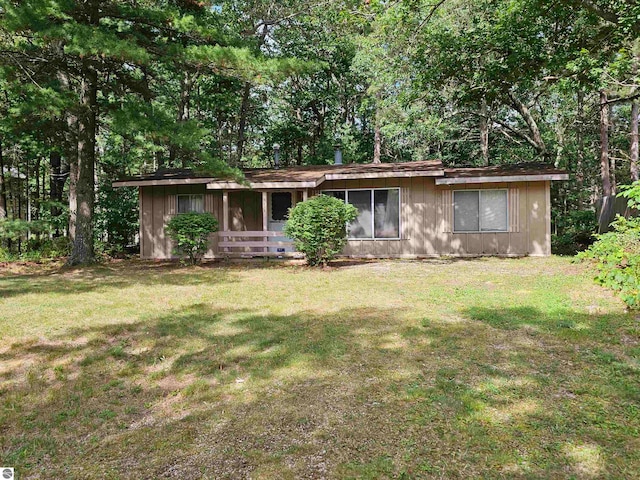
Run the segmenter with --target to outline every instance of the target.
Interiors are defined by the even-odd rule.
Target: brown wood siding
[[[221,192],[207,192],[204,185],[189,185],[179,186],[171,185],[169,186],[140,187],[140,216],[141,220],[140,235],[140,250],[141,258],[148,259],[167,259],[173,257],[172,251],[173,247],[171,239],[164,231],[169,219],[177,213],[177,194],[205,194],[205,211],[211,213],[220,221],[222,212]],[[217,235],[210,236],[210,248],[204,257],[212,257],[217,249]]]
[[[550,204],[549,182],[529,182],[435,186],[435,179],[414,177],[403,179],[329,181],[322,184],[322,190],[361,188],[401,187],[401,240],[348,240],[344,255],[362,257],[423,257],[445,255],[459,256],[476,255],[550,255]],[[453,191],[459,189],[508,189],[508,210],[509,232],[469,233],[453,233]]]
[[[422,257],[442,255],[550,255],[550,182],[527,182],[463,185],[448,185],[436,186],[434,178],[414,177],[393,179],[328,181],[323,184],[321,189],[309,192],[310,196],[323,190],[340,189],[399,187],[401,200],[401,240],[348,240],[344,255],[360,257]],[[183,193],[205,193],[205,210],[216,216],[222,227],[222,195],[221,191],[207,192],[202,184],[189,186],[157,186],[140,188],[140,234],[142,258],[171,258],[171,242],[164,232],[164,227],[176,210],[176,195]],[[453,190],[508,188],[508,209],[509,231],[497,233],[453,233]],[[251,191],[235,191],[229,193],[230,229],[236,231],[262,231],[262,201],[261,192]],[[217,235],[212,235],[207,257],[215,257],[217,250]]]
[[[229,231],[260,231],[263,229],[262,224],[262,192],[250,191],[233,191],[229,193],[229,214],[230,218],[229,227]],[[246,247],[229,247],[226,251],[232,253],[250,252],[252,248]],[[229,241],[252,241],[257,239],[251,237],[234,237]]]

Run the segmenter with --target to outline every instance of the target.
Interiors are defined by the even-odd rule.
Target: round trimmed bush
[[[284,228],[285,235],[293,240],[297,250],[304,253],[308,264],[312,266],[325,265],[338,254],[340,253],[346,244],[347,236],[346,226],[357,217],[357,209],[351,205],[345,203],[338,199],[324,195],[320,195],[298,204],[290,210],[289,217]]]
[[[195,265],[207,250],[208,242],[208,236],[212,233],[218,231],[218,222],[212,214],[208,213],[185,213],[174,216],[168,223],[165,230],[176,243],[176,247],[173,253],[186,257],[191,265]]]

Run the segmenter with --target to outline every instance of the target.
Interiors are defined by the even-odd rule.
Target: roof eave
[[[445,172],[442,168],[437,170],[428,170],[422,171],[418,170],[412,171],[393,171],[383,172],[355,173],[344,173],[326,174],[325,179],[329,181],[332,180],[368,179],[385,178],[399,178],[422,177],[440,177],[444,176]]]
[[[453,177],[437,178],[435,181],[437,185],[474,184],[485,183],[525,182],[538,181],[556,181],[567,180],[569,179],[569,175],[565,173],[555,173],[551,174],[531,174],[509,175],[480,176],[476,177]]]
[[[446,185],[513,182],[530,181],[555,181],[568,180],[569,176],[565,173],[498,175],[451,177],[446,177],[445,169],[436,169],[438,170],[390,171],[359,173],[328,173],[314,180],[304,181],[281,181],[240,183],[233,181],[223,181],[210,177],[205,177],[174,179],[133,179],[111,182],[114,188],[123,187],[165,186],[180,185],[198,185],[205,184],[208,190],[289,189],[297,189],[316,188],[325,181],[388,178],[437,177],[435,181],[436,185]]]
[[[250,182],[247,184],[242,184],[237,182],[225,181],[215,181],[207,183],[206,190],[242,190],[253,189],[257,190],[268,189],[286,189],[309,188],[315,188],[324,180],[324,176],[323,178],[313,181],[297,182],[293,181],[271,182]]]
[[[184,185],[207,184],[216,179],[213,178],[204,178],[200,177],[198,178],[170,179],[151,179],[125,180],[112,182],[112,187],[116,188],[121,187],[132,187],[153,186]]]

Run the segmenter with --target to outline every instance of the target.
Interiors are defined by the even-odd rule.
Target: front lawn
[[[493,259],[348,263],[324,271],[276,263],[214,264],[193,268],[150,262],[121,262],[80,270],[5,267],[0,274],[0,466],[16,466],[20,478],[110,479],[299,478],[633,478],[640,470],[640,319],[608,291],[596,285],[580,265],[555,257],[546,259]]]

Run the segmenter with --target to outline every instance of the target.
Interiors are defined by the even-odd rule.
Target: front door
[[[281,232],[283,229],[288,216],[288,212],[292,205],[292,192],[273,192],[270,194],[269,211],[269,217],[268,230],[273,231]],[[279,253],[290,252],[294,249],[287,247],[270,247],[268,251]],[[291,241],[287,237],[281,236],[276,237],[270,237],[270,241]]]

